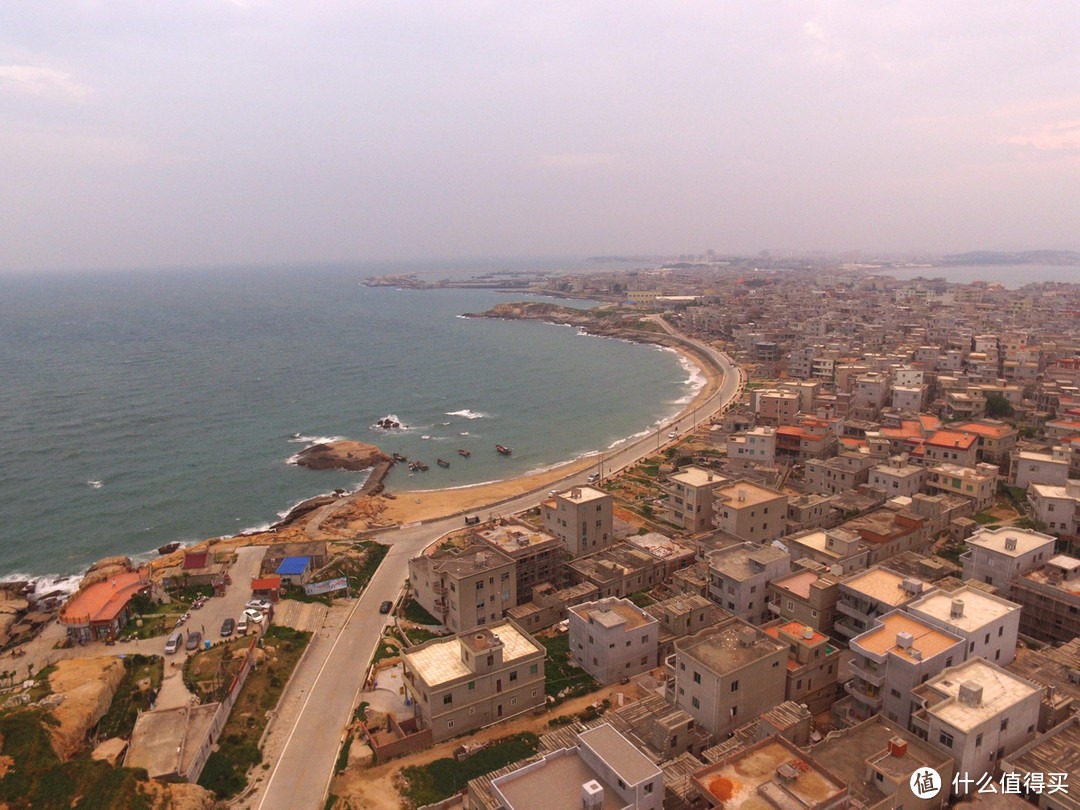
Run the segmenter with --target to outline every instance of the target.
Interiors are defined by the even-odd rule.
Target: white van
[[[166,643],[164,651],[168,656],[176,653],[183,643],[183,633],[178,631],[169,636]]]

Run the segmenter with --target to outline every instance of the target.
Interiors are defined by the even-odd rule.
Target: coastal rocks
[[[100,560],[90,567],[80,583],[80,590],[101,582],[105,582],[113,577],[134,570],[131,560],[125,556],[116,556]]]
[[[62,660],[56,663],[56,670],[49,675],[49,684],[54,694],[64,696],[63,702],[51,711],[59,725],[49,725],[52,748],[61,761],[68,761],[83,749],[88,733],[106,713],[125,674],[124,664],[120,659],[112,657],[99,658]]]
[[[374,446],[359,441],[341,440],[339,441],[316,444],[302,450],[296,457],[296,464],[312,469],[342,469],[352,471],[361,471],[372,467],[381,462],[389,462],[391,458]]]

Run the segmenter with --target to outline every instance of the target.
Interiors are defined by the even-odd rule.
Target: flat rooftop
[[[657,558],[667,558],[684,554],[694,554],[694,548],[679,543],[664,535],[656,532],[651,532],[646,534],[630,536],[626,539],[627,543]]]
[[[708,554],[709,567],[734,580],[741,581],[765,574],[764,569],[759,569],[755,564],[764,566],[788,558],[789,554],[771,545],[761,546],[754,544],[742,544],[735,546],[716,550]]]
[[[775,587],[793,594],[802,598],[809,598],[811,586],[821,578],[817,572],[810,570],[805,570],[772,580],[771,584]]]
[[[603,801],[598,810],[621,810],[626,806],[612,785],[608,783],[581,759],[577,749],[563,749],[547,755],[536,763],[524,767],[492,781],[492,789],[508,810],[548,810],[552,808],[572,808],[581,806],[582,785],[593,780],[599,783],[603,791]]]
[[[787,651],[787,646],[770,637],[751,625],[728,619],[728,623],[709,628],[675,642],[675,649],[698,661],[712,672],[721,675],[734,671],[754,661],[775,653],[779,650]],[[744,630],[753,633],[754,642],[749,646],[744,646],[742,639]]]
[[[996,529],[990,529],[982,528],[965,541],[968,545],[975,546],[1013,557],[1018,557],[1047,547],[1052,555],[1055,538],[1046,534],[1016,527],[1003,527]],[[1006,549],[1006,541],[1015,538],[1015,549]]]
[[[967,732],[1034,694],[1042,694],[1042,689],[977,656],[958,666],[947,669],[927,682],[927,687],[946,696],[947,699],[927,709],[928,713],[962,732]],[[982,698],[978,706],[967,705],[958,699],[960,685],[974,682],[982,687]]]
[[[526,549],[545,544],[554,544],[558,543],[557,539],[551,535],[519,523],[512,523],[508,525],[495,525],[473,532],[488,543],[497,547],[505,553],[512,555],[517,554]]]
[[[603,600],[598,602],[586,603],[569,608],[585,622],[592,621],[606,628],[612,628],[623,624],[625,630],[632,630],[655,621],[631,603],[625,600]]]
[[[930,586],[921,580],[903,576],[885,568],[875,568],[853,576],[841,583],[841,589],[850,591],[882,604],[895,607],[906,603],[915,596],[903,587],[904,580],[912,580],[921,583],[924,593]]]
[[[437,550],[430,555],[423,555],[414,559],[414,563],[427,568],[433,573],[443,573],[456,578],[466,577],[484,571],[489,571],[514,564],[513,560],[485,544],[475,543],[463,549]]]
[[[713,471],[694,466],[682,468],[679,472],[667,476],[669,481],[676,482],[693,488],[726,483],[730,480]]]
[[[991,595],[979,589],[966,586],[948,594],[937,592],[931,593],[908,606],[909,611],[939,620],[967,633],[971,633],[1004,616],[1020,610],[1019,605]],[[962,615],[957,617],[952,616],[953,604],[957,599],[962,602]]]
[[[448,639],[436,640],[403,653],[403,657],[409,665],[430,687],[469,676],[473,673],[462,660],[462,639],[458,635]],[[486,628],[492,634],[497,635],[503,647],[503,662],[507,663],[537,653],[543,654],[545,650],[506,621]],[[474,635],[478,631],[469,631],[468,635]]]
[[[901,612],[895,612],[880,618],[881,625],[854,638],[849,646],[857,646],[868,652],[878,656],[892,653],[912,662],[928,659],[962,643],[960,639],[948,635],[913,617]],[[897,635],[903,632],[910,633],[913,637],[913,642],[910,648],[906,649],[897,645]],[[921,660],[910,653],[916,649],[921,655]]]
[[[144,768],[152,779],[185,774],[192,764],[192,759],[197,751],[196,743],[202,739],[212,723],[219,704],[212,703],[195,706],[139,713],[132,735],[127,756],[124,762],[125,767]],[[183,748],[183,757],[179,754]]]
[[[556,497],[575,502],[576,503],[583,503],[604,498],[611,498],[609,494],[601,490],[586,485],[582,485],[563,491],[556,493]]]
[[[605,723],[578,734],[581,743],[591,749],[598,757],[612,768],[627,785],[636,786],[660,774],[659,768],[643,754],[628,740],[609,724]]]
[[[758,485],[748,481],[738,481],[717,487],[713,492],[714,500],[724,501],[725,505],[737,508],[745,508],[769,502],[785,496],[773,490]]]

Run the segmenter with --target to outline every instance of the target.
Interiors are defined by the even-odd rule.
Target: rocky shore
[[[315,470],[340,469],[351,471],[360,471],[375,467],[378,463],[388,463],[391,459],[376,446],[357,441],[341,440],[337,441],[315,444],[301,451],[296,457],[295,464]]]

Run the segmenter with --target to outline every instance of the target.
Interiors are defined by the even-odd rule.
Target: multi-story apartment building
[[[658,660],[665,660],[673,651],[674,640],[693,634],[726,618],[728,614],[712,602],[699,594],[681,594],[650,605],[643,610],[658,621]]]
[[[840,576],[830,573],[825,567],[808,560],[802,560],[800,569],[789,574],[769,581],[767,585],[770,596],[769,609],[774,616],[785,621],[795,621],[826,634],[832,634],[836,616],[836,604],[839,598]]]
[[[956,773],[972,780],[966,783],[958,779],[956,795],[974,794],[979,790],[976,781],[984,774],[997,775],[1001,760],[1035,739],[1043,689],[981,658],[974,658],[945,670],[913,690],[911,697],[918,707],[911,717],[911,727],[916,734],[952,754]]]
[[[873,564],[905,551],[919,549],[930,539],[929,527],[926,520],[916,512],[890,504],[889,507],[878,509],[845,522],[839,527],[857,534],[870,549],[869,563]]]
[[[608,598],[571,607],[568,612],[570,651],[574,661],[602,684],[612,683],[622,678],[635,676],[656,666],[659,632],[659,622],[626,599]]]
[[[804,467],[804,487],[813,492],[834,494],[847,491],[867,482],[872,468],[881,462],[880,458],[867,453],[847,451],[834,457],[822,460],[806,460]]]
[[[667,678],[666,695],[669,702],[686,711],[712,734],[720,737],[784,700],[786,677],[787,646],[736,617],[731,617],[712,627],[675,641],[674,652],[666,661]]]
[[[402,655],[405,688],[424,727],[431,729],[434,741],[438,742],[545,705],[545,649],[509,620],[486,627],[477,628],[453,637],[434,639],[406,650]]]
[[[502,519],[472,530],[471,534],[478,541],[489,545],[514,561],[518,605],[528,602],[532,597],[533,588],[548,583],[558,589],[566,582],[565,558],[566,548],[554,535],[538,531],[531,524],[509,519]]]
[[[768,390],[752,391],[751,400],[751,408],[756,412],[759,424],[774,427],[795,424],[796,418],[799,412],[799,395],[790,391]]]
[[[868,570],[852,575],[839,584],[839,596],[836,606],[837,620],[832,630],[843,639],[850,639],[872,629],[879,617],[905,606],[929,591],[930,586],[922,580],[914,577],[907,577],[877,564]]]
[[[771,465],[775,462],[776,452],[776,429],[764,426],[759,426],[747,432],[730,436],[727,440],[726,449],[728,459]]]
[[[1027,487],[1027,499],[1037,520],[1045,524],[1049,531],[1056,534],[1073,535],[1080,533],[1080,480],[1069,479],[1064,486],[1057,486],[1032,483]]]
[[[1066,555],[1052,556],[1043,566],[1025,572],[1012,580],[1010,593],[1011,599],[1021,606],[1020,632],[1042,641],[1065,644],[1080,635],[1080,560]]]
[[[976,422],[967,422],[955,428],[959,432],[975,434],[978,438],[977,445],[977,460],[996,465],[1003,471],[1008,467],[1010,457],[1016,447],[1019,433],[1015,427],[999,421],[986,419]]]
[[[837,528],[825,530],[814,530],[784,538],[784,543],[789,549],[794,559],[806,558],[822,564],[835,574],[842,575],[866,568],[870,557],[870,548],[857,533],[843,529]]]
[[[707,469],[691,465],[683,468],[667,477],[660,486],[669,495],[663,506],[663,518],[669,522],[682,527],[693,534],[711,529],[713,516],[713,490],[726,479]]]
[[[433,551],[409,560],[409,577],[415,600],[453,632],[461,632],[474,627],[493,623],[503,618],[505,611],[517,605],[515,561],[489,545],[475,542],[464,548],[452,547]]]
[[[1049,453],[1030,451],[1021,451],[1012,453],[1009,472],[1009,482],[1014,486],[1026,489],[1032,483],[1064,486],[1069,477],[1070,467],[1069,451],[1063,447],[1056,447]]]
[[[573,557],[594,553],[607,547],[615,541],[613,530],[613,495],[585,485],[552,495],[541,504],[544,530],[559,538]]]
[[[781,622],[762,628],[767,634],[787,645],[789,650],[786,675],[785,699],[796,703],[805,704],[814,715],[824,711],[835,701],[841,648],[831,643],[825,635],[799,622]]]
[[[1008,666],[1014,659],[1020,630],[1021,610],[1019,604],[988,593],[980,588],[966,585],[951,592],[935,591],[907,604],[906,611],[940,629],[951,632],[961,637],[965,643],[963,659],[980,657],[1003,667]]]
[[[760,624],[772,619],[769,607],[770,596],[767,586],[769,581],[790,571],[790,554],[770,545],[763,546],[753,543],[743,543],[710,552],[707,557],[709,568],[709,598],[720,607],[752,624]]]
[[[914,386],[894,385],[892,390],[891,407],[898,410],[916,413],[921,410],[926,400],[927,389],[924,385]]]
[[[557,589],[547,582],[531,588],[531,600],[507,610],[506,616],[528,632],[533,633],[566,619],[568,608],[574,605],[595,600],[598,594],[598,588],[590,582],[584,582],[561,589]]]
[[[991,584],[1003,592],[1007,592],[1012,582],[1023,573],[1047,562],[1054,554],[1055,538],[1046,534],[1016,527],[1003,527],[996,529],[983,528],[967,539],[968,551],[961,556],[964,581],[972,579]]]
[[[543,810],[580,807],[589,810],[662,810],[664,794],[663,772],[637,747],[610,725],[604,723],[578,733],[575,745],[546,753],[537,760],[513,769],[491,780],[491,791],[500,808],[507,810]]]
[[[664,581],[671,576],[668,560],[627,543],[621,543],[597,553],[571,561],[568,566],[572,583],[588,582],[596,586],[599,597],[622,597],[650,587]],[[693,559],[689,553],[682,557],[687,565]]]
[[[926,480],[927,473],[924,467],[909,463],[909,459],[906,453],[889,458],[886,462],[873,466],[869,471],[867,484],[873,488],[883,491],[889,498],[899,496],[911,497],[922,490]]]
[[[713,525],[723,531],[746,540],[762,542],[782,536],[786,530],[786,520],[787,496],[776,491],[747,480],[738,480],[715,487],[712,494],[714,514]]]
[[[878,712],[905,727],[909,725],[912,710],[910,691],[925,680],[963,660],[963,640],[955,634],[943,631],[902,611],[895,611],[879,618],[875,627],[851,640],[849,647],[854,657],[848,668],[852,678],[845,687],[852,701],[851,712],[858,721]]]
[[[978,445],[978,435],[970,432],[947,430],[937,430],[923,442],[923,455],[924,463],[931,466],[940,463],[951,463],[961,466],[973,466],[977,463]]]
[[[994,504],[997,488],[998,468],[995,464],[979,463],[974,468],[959,466],[948,462],[929,467],[926,487],[932,491],[958,495],[971,501],[975,512],[990,508]]]

